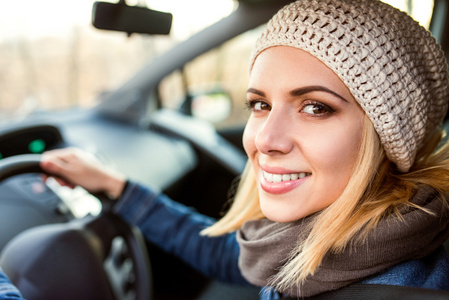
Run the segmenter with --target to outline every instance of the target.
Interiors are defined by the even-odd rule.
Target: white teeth
[[[311,175],[311,173],[307,173],[303,172],[299,173],[283,174],[277,174],[269,173],[265,171],[263,171],[263,175],[265,179],[269,182],[276,183],[284,181],[291,181],[304,178],[305,177]]]
[[[278,174],[273,174],[272,180],[274,180],[271,182],[275,182],[275,183],[283,181],[282,180],[282,175]]]

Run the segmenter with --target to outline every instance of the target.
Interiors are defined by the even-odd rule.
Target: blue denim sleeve
[[[425,257],[406,261],[392,267],[386,271],[363,280],[362,283],[371,284],[379,284],[396,285],[417,287],[430,289],[449,290],[449,259],[445,249],[442,245],[441,247],[431,254]]]
[[[114,207],[115,212],[131,224],[138,227],[146,239],[166,251],[177,256],[190,265],[207,276],[229,283],[240,284],[249,284],[243,277],[238,267],[239,246],[237,242],[235,233],[228,234],[217,237],[208,237],[199,235],[200,231],[214,223],[214,219],[200,214],[194,210],[172,200],[164,195],[142,186],[134,183],[129,183],[122,197]]]
[[[21,294],[18,290],[11,282],[8,277],[4,274],[2,270],[0,268],[0,300],[23,300],[23,298]]]

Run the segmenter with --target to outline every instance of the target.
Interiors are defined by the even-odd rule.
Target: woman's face
[[[358,154],[364,122],[364,113],[345,85],[336,74],[316,58],[304,51],[291,47],[279,46],[266,49],[257,57],[252,70],[247,94],[248,104],[252,112],[245,129],[243,140],[244,146],[255,172],[261,208],[266,217],[276,222],[288,222],[297,220],[323,209],[335,201],[346,187]]]

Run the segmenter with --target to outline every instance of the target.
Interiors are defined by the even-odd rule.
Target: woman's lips
[[[312,174],[307,172],[291,173],[272,173],[262,170],[261,173],[261,177],[260,184],[262,189],[266,192],[272,194],[283,194],[288,192],[294,189],[308,179],[309,179]]]

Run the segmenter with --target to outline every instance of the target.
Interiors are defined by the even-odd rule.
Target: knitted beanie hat
[[[319,59],[338,75],[345,84],[371,120],[389,159],[394,162],[400,171],[405,172],[413,165],[418,148],[443,120],[448,107],[449,89],[446,60],[440,47],[430,33],[405,13],[377,0],[301,0],[290,4],[281,9],[269,22],[258,40],[251,56],[250,71],[258,54],[270,47],[283,45],[295,47],[306,51]]]

